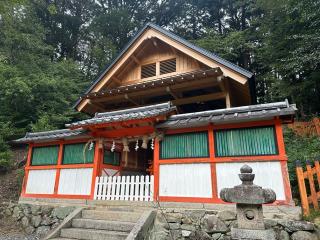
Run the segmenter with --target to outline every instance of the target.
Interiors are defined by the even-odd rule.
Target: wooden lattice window
[[[176,72],[176,60],[175,58],[173,59],[162,61],[160,63],[160,73],[161,75],[164,74],[175,72]]]
[[[32,153],[31,164],[32,166],[47,165],[53,165],[57,164],[58,158],[59,145],[55,145],[53,146],[39,147],[34,147]]]
[[[151,77],[156,76],[156,63],[154,63],[150,64],[141,66],[141,79]]]
[[[75,144],[70,144],[64,145],[63,154],[63,164],[76,164],[93,163],[94,155],[94,145],[91,149],[88,144],[82,143],[79,143]]]
[[[237,129],[219,130],[215,131],[215,154],[217,157],[238,156],[246,156],[269,155],[274,155],[278,153],[275,130],[273,126],[268,126],[264,127],[245,128]]]
[[[193,132],[189,133],[175,134],[165,135],[160,144],[160,159],[169,159],[190,158],[209,157],[208,136],[207,132]]]

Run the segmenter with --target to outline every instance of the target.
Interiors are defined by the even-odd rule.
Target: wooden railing
[[[294,131],[297,135],[302,136],[320,136],[320,118],[314,118],[310,121],[304,122],[295,121],[294,123],[290,124],[288,124],[288,127]]]
[[[97,177],[95,183],[95,191],[94,200],[113,200],[136,201],[153,201],[154,175],[148,176],[125,176],[103,177]]]
[[[318,201],[320,200],[320,168],[319,161],[314,161],[314,167],[312,167],[310,162],[308,160],[306,163],[306,171],[304,171],[302,166],[300,162],[298,161],[297,160],[296,167],[296,172],[298,181],[298,185],[300,194],[302,210],[304,215],[307,216],[310,214],[310,204],[313,204],[312,205],[315,210],[319,210],[319,205]]]

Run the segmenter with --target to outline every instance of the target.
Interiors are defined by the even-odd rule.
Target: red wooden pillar
[[[286,200],[287,205],[288,204],[292,204],[292,196],[290,183],[287,166],[287,159],[285,150],[285,146],[283,137],[282,124],[280,119],[278,117],[275,121],[276,136],[278,147],[279,155],[281,159],[282,159],[280,163],[281,165],[281,169],[283,181],[284,188]]]
[[[154,191],[154,201],[158,201],[159,199],[159,160],[160,148],[159,139],[157,138],[155,138],[154,147]]]
[[[97,177],[99,173],[99,169],[102,149],[102,140],[99,139],[95,144],[93,168],[92,180],[91,189],[90,199],[93,199],[94,197],[95,184],[96,178]]]
[[[213,201],[214,201],[218,200],[217,183],[216,170],[215,155],[214,142],[214,138],[213,127],[211,124],[208,129],[208,135],[209,151],[210,163],[211,171],[212,191],[212,195]]]
[[[60,175],[62,162],[63,154],[63,144],[64,143],[60,142],[59,147],[58,158],[56,172],[55,183],[54,190],[54,194],[58,194],[59,183],[60,179]]]
[[[26,193],[26,189],[28,178],[29,170],[28,168],[31,164],[31,160],[33,148],[33,144],[31,142],[28,147],[27,159],[25,167],[25,173],[23,181],[22,186],[21,196],[23,197]]]

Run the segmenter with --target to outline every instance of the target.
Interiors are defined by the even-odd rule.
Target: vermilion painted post
[[[33,148],[33,144],[31,143],[30,142],[27,155],[27,159],[25,167],[25,173],[22,186],[21,196],[23,197],[26,193],[26,189],[28,178],[29,171],[28,167],[29,168],[31,164],[31,160]]]
[[[154,201],[158,201],[159,197],[159,161],[160,147],[159,140],[157,137],[154,142],[154,191]]]
[[[100,148],[102,148],[102,143],[100,139],[96,141],[95,146],[94,158],[93,171],[91,185],[91,190],[90,199],[94,199],[95,183],[96,177],[98,176],[99,166],[100,154]]]
[[[285,150],[285,146],[283,137],[283,133],[282,128],[281,121],[280,119],[276,119],[275,123],[276,133],[277,140],[278,144],[278,148],[279,154],[280,156],[284,156],[286,155]]]
[[[307,174],[309,182],[310,187],[311,199],[313,205],[316,210],[320,209],[319,208],[317,197],[316,189],[315,189],[313,173],[312,169],[311,164],[308,160],[307,163],[307,167],[306,165],[307,170]]]
[[[211,174],[211,178],[212,192],[212,196],[213,200],[217,200],[218,198],[217,185],[216,168],[215,157],[214,140],[214,136],[213,127],[211,124],[208,129],[208,133],[209,151],[210,162]]]
[[[301,204],[303,211],[303,215],[307,216],[310,214],[310,210],[308,201],[306,189],[305,185],[303,169],[300,162],[298,160],[296,163],[296,172],[298,183],[299,190],[301,202]]]
[[[58,194],[59,183],[60,177],[61,168],[59,167],[62,165],[63,151],[63,144],[62,141],[59,145],[59,150],[57,164],[56,175],[55,179],[54,194]]]
[[[320,185],[320,165],[318,160],[317,160],[313,163],[315,163],[315,168],[317,177],[318,185],[319,187]]]

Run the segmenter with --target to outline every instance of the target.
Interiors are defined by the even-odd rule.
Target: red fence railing
[[[288,127],[294,131],[297,135],[302,136],[320,136],[320,118],[314,118],[310,121],[306,122],[301,122],[297,121],[291,124],[288,124]]]

